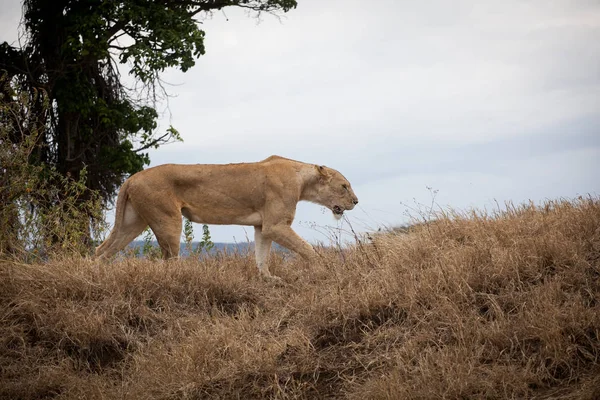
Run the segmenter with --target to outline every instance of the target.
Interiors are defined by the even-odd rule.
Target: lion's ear
[[[315,165],[315,167],[319,174],[319,178],[323,179],[324,180],[329,180],[331,177],[326,168],[324,165]]]

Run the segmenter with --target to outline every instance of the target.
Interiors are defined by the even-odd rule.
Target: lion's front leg
[[[298,254],[306,260],[313,260],[317,253],[310,244],[300,237],[289,225],[279,224],[280,225],[264,226],[263,224],[262,235],[284,247]]]
[[[271,277],[271,274],[268,268],[268,263],[272,240],[264,237],[261,226],[255,226],[255,253],[257,266],[259,270],[260,276]]]

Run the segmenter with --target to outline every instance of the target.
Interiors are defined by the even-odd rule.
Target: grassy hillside
[[[582,199],[571,202],[555,202],[539,208],[526,205],[498,215],[452,215],[404,233],[386,234],[342,252],[321,249],[321,261],[310,266],[295,257],[274,256],[271,269],[287,283],[281,287],[257,278],[252,256],[233,255],[198,261],[185,260],[169,263],[132,259],[105,265],[89,260],[64,258],[39,266],[0,261],[0,399],[191,399],[218,398],[481,399],[534,398],[545,399],[600,399],[600,200]]]

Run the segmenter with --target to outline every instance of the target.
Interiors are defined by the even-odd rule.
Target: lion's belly
[[[258,226],[262,225],[262,217],[260,213],[256,212],[243,212],[228,210],[214,210],[211,212],[204,210],[195,210],[188,208],[183,208],[182,213],[186,218],[196,223],[220,225],[239,225]]]
[[[262,219],[261,215],[257,212],[255,212],[247,215],[239,216],[233,218],[233,222],[228,223],[230,224],[239,225],[243,225],[258,226],[262,225]],[[213,223],[218,224],[218,221]],[[222,224],[229,224],[226,222]]]

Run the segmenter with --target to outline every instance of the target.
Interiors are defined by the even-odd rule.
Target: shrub
[[[41,89],[29,93],[20,91],[18,85],[9,83],[2,75],[0,79],[0,170],[0,241],[0,257],[15,256],[28,260],[44,257],[57,252],[69,252],[88,253],[93,243],[92,238],[100,236],[103,230],[103,209],[101,201],[97,194],[88,190],[85,185],[86,171],[82,171],[78,180],[62,175],[54,168],[39,160],[35,153],[37,144],[44,131],[38,119],[45,114],[34,107],[33,104],[41,104],[45,107],[51,107],[45,100],[45,94]],[[38,123],[31,123],[34,119]]]

